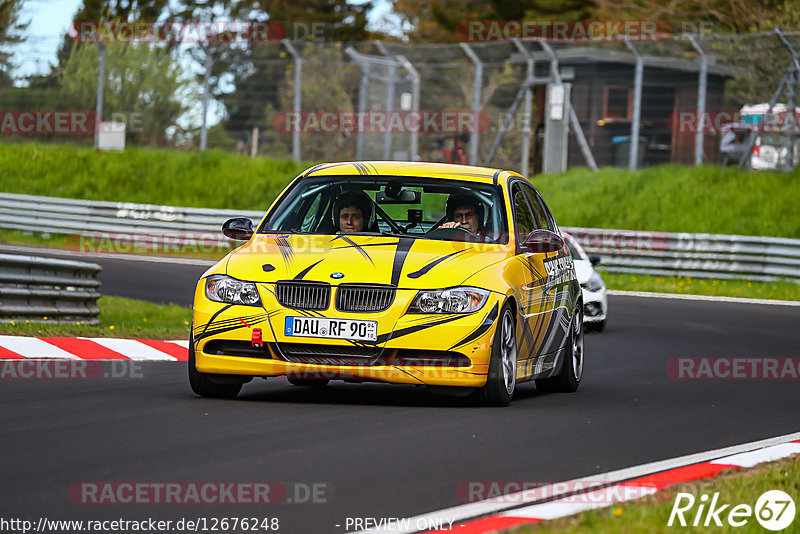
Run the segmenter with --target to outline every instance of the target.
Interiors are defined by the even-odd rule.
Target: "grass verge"
[[[266,209],[288,183],[310,164],[294,162],[288,159],[248,158],[213,150],[202,152],[181,152],[150,148],[128,148],[123,152],[99,152],[94,149],[72,145],[49,145],[33,143],[0,144],[0,192],[82,199],[230,209]]]
[[[714,478],[668,488],[647,499],[608,507],[557,520],[505,530],[506,534],[545,534],[549,533],[574,534],[587,532],[660,533],[670,532],[736,534],[754,532],[767,532],[754,517],[748,518],[747,524],[741,527],[733,527],[727,524],[727,514],[736,504],[745,504],[754,509],[758,497],[768,490],[780,490],[790,495],[796,502],[800,493],[800,456],[796,455],[776,462],[760,465],[750,469],[726,471]],[[691,526],[700,504],[700,496],[706,494],[711,498],[715,492],[719,492],[718,506],[731,503],[719,516],[723,526]],[[692,493],[696,499],[694,507],[683,516],[687,519],[687,527],[682,527],[674,522],[672,527],[666,526],[678,492]],[[782,533],[800,532],[800,513]],[[705,512],[699,524],[706,520]]]
[[[98,302],[100,309],[100,324],[96,326],[81,324],[54,324],[15,322],[15,324],[0,324],[0,334],[45,337],[112,337],[150,339],[188,339],[191,319],[191,310],[174,304],[160,305],[138,300],[107,296],[102,296]]]
[[[800,283],[789,281],[763,282],[744,280],[724,280],[674,276],[656,276],[605,272],[600,271],[608,289],[615,290],[719,296],[779,300],[800,301]]]

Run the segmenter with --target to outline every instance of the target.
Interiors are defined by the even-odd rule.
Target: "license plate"
[[[318,317],[290,317],[285,317],[285,325],[284,334],[288,336],[371,341],[377,341],[377,321],[337,319]]]

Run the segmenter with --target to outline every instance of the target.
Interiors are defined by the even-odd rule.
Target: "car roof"
[[[483,183],[503,183],[509,176],[522,177],[515,172],[491,168],[454,164],[422,162],[386,161],[364,161],[362,162],[343,162],[319,164],[307,170],[302,176],[306,177],[321,176],[350,176],[354,175],[422,177],[468,181]]]

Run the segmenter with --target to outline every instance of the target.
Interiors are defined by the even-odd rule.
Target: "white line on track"
[[[581,486],[586,487],[590,484],[611,484],[652,474],[687,465],[714,460],[772,446],[785,444],[800,439],[800,431],[790,434],[665,460],[650,463],[572,480],[559,483],[561,488]],[[413,525],[422,524],[437,524],[460,523],[477,517],[501,512],[527,504],[535,504],[537,499],[530,497],[530,492],[523,491],[503,496],[500,503],[492,499],[462,505],[420,515],[409,518],[407,524]],[[550,497],[567,496],[570,492],[551,485],[537,490],[534,495],[546,494]],[[393,528],[389,530],[379,529],[359,531],[365,533],[391,532],[397,534],[413,534],[419,532],[418,528],[402,529]]]
[[[654,298],[684,300],[691,300],[719,302],[769,305],[792,306],[800,306],[800,302],[796,301],[790,301],[763,299],[732,297],[683,294],[678,294],[647,292],[612,290],[608,290],[606,294],[614,296],[627,296],[649,298]]]

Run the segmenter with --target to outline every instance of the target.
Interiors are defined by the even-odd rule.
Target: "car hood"
[[[283,280],[298,280],[328,282],[334,285],[341,283],[390,284],[405,289],[418,289],[456,286],[481,269],[510,256],[507,246],[385,236],[281,234],[257,234],[250,242],[230,255],[225,272],[236,279],[268,283]]]

